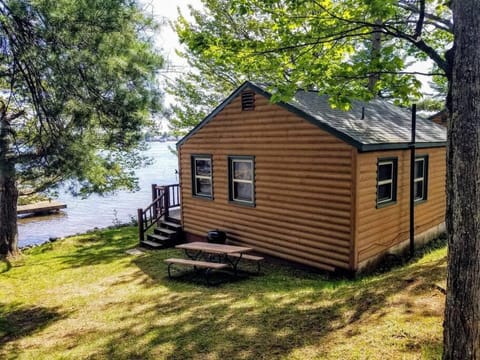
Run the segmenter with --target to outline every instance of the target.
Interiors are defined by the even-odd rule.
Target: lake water
[[[178,165],[177,157],[169,151],[169,146],[175,148],[175,142],[153,142],[146,153],[153,158],[153,164],[137,171],[139,181],[140,191],[134,192],[120,191],[112,195],[104,196],[92,195],[86,199],[76,198],[68,194],[60,194],[58,200],[67,204],[67,208],[53,215],[22,218],[18,220],[19,240],[19,246],[22,247],[33,244],[39,244],[47,241],[51,238],[62,237],[87,231],[96,227],[101,228],[130,221],[132,217],[136,219],[137,208],[144,208],[151,203],[151,184],[171,184],[178,183],[178,176],[176,172]]]

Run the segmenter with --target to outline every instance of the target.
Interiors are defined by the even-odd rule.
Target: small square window
[[[414,187],[415,200],[422,200],[424,197],[424,189],[423,182],[415,182]]]
[[[423,157],[422,159],[418,158],[415,162],[415,178],[423,177],[424,173],[424,165],[425,165]]]
[[[378,169],[378,180],[380,181],[391,180],[393,177],[393,163],[385,163],[380,165]]]
[[[386,201],[391,201],[392,199],[392,188],[391,184],[383,184],[378,186],[378,190],[377,197],[379,202]]]
[[[253,202],[253,198],[252,187],[250,183],[243,183],[234,181],[233,184],[233,200],[238,201]]]

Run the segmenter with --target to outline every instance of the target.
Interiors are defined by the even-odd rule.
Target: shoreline
[[[86,231],[76,233],[64,236],[58,237],[50,237],[49,239],[39,243],[34,243],[23,246],[19,246],[20,251],[26,250],[38,247],[51,243],[55,243],[55,242],[64,240],[68,238],[98,232],[98,231],[113,230],[121,228],[133,226],[137,226],[137,224],[131,221],[131,222],[117,224],[104,227],[95,227]]]

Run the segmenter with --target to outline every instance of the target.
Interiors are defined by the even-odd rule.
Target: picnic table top
[[[242,253],[247,252],[253,250],[252,248],[240,246],[228,245],[211,243],[203,242],[193,242],[191,243],[187,243],[175,246],[179,249],[190,250],[194,250],[206,252],[211,253],[225,254],[238,253]]]

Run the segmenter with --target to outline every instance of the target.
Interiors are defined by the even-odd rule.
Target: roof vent
[[[243,91],[241,95],[242,107],[242,111],[250,111],[255,109],[255,93],[252,91]]]
[[[365,116],[365,108],[363,105],[362,108],[361,120],[364,120]]]

